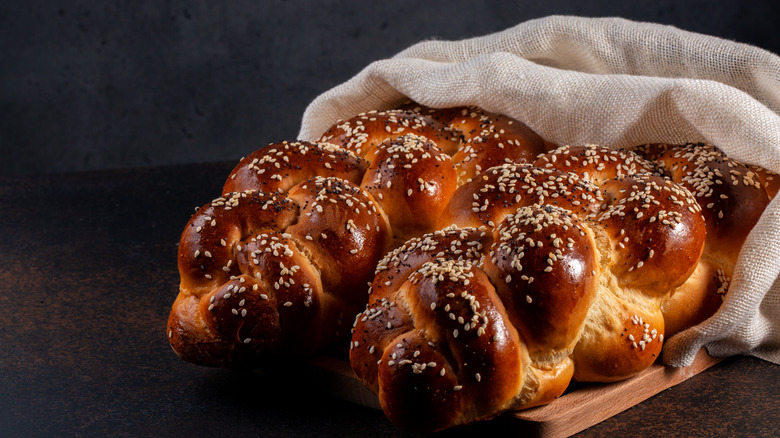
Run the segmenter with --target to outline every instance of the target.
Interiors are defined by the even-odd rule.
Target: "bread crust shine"
[[[387,417],[402,429],[429,432],[494,417],[505,411],[549,403],[564,392],[572,380],[607,382],[625,379],[649,367],[660,355],[664,339],[702,321],[718,310],[744,240],[780,187],[780,176],[732,159],[711,144],[653,145],[612,149],[594,145],[557,146],[545,141],[520,121],[473,107],[436,109],[409,103],[395,110],[371,111],[336,123],[315,142],[281,142],[264,147],[239,161],[222,188],[222,196],[196,210],[182,233],[177,257],[182,282],[168,320],[168,338],[174,350],[185,360],[209,366],[257,368],[271,360],[288,360],[311,354],[349,336],[351,365],[357,377],[376,393]]]

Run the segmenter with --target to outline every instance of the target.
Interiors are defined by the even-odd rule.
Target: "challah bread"
[[[635,152],[624,149],[610,149],[602,146],[589,144],[582,146],[561,146],[545,154],[540,155],[532,162],[536,165],[548,169],[554,169],[564,172],[571,172],[588,181],[600,185],[607,180],[644,173],[652,173],[656,170],[654,164]]]
[[[292,186],[288,193],[267,194],[250,190],[227,194],[197,211],[185,229],[179,245],[180,292],[173,306],[168,323],[170,344],[182,358],[199,364],[232,367],[258,367],[263,358],[308,355],[348,333],[349,320],[365,303],[365,285],[371,278],[377,262],[390,247],[390,228],[386,217],[369,194],[348,181],[334,177],[315,177]]]
[[[539,136],[519,121],[471,107],[437,110],[408,103],[399,110],[371,111],[337,123],[322,135],[319,141],[333,143],[364,158],[369,164],[361,185],[375,197],[388,214],[397,243],[401,244],[407,239],[439,229],[439,218],[456,188],[489,163],[517,163],[528,162],[545,150],[545,144]]]
[[[181,286],[169,318],[168,336],[175,351],[186,360],[205,365],[237,367],[256,367],[264,358],[306,355],[348,334],[349,320],[365,306],[367,288],[377,263],[386,251],[410,238],[437,229],[439,217],[459,183],[451,156],[463,149],[461,138],[453,135],[445,125],[415,111],[394,111],[364,113],[350,120],[336,123],[322,138],[340,142],[344,147],[325,142],[280,142],[261,149],[242,159],[227,178],[220,198],[198,210],[182,234],[179,250]],[[525,138],[505,136],[506,140],[522,144]],[[539,137],[527,129],[519,131],[523,136]],[[501,157],[499,148],[492,154]]]
[[[696,267],[704,246],[706,229],[700,208],[691,194],[682,187],[658,176],[644,174],[605,181],[600,187],[606,200],[604,211],[595,218],[595,228],[606,236],[609,248],[602,252],[602,260],[609,268],[601,283],[602,288],[574,353],[575,379],[589,381],[611,381],[623,379],[642,371],[653,363],[660,352],[665,329],[661,306],[673,289],[686,281]]]
[[[486,274],[476,267],[491,239],[484,230],[452,228],[413,239],[387,256],[380,265],[372,289],[372,302],[363,313],[355,329],[350,354],[354,370],[379,396],[387,417],[400,427],[408,429],[436,430],[458,421],[481,418],[503,407],[522,383],[521,364],[525,353],[514,328],[508,324],[503,306]],[[481,386],[466,385],[463,380],[484,382]]]
[[[780,189],[780,176],[773,172],[755,165],[748,165],[749,169],[756,174],[766,192],[770,199],[774,199]]]
[[[746,238],[775,194],[780,183],[773,173],[759,167],[746,165],[729,157],[719,149],[711,145],[703,144],[669,145],[654,144],[640,147],[636,150],[657,163],[659,170],[691,191],[702,209],[707,226],[707,235],[705,248],[695,273],[686,283],[680,286],[662,308],[670,335],[701,322],[717,310],[728,287],[738,255]]]
[[[564,146],[539,157],[534,164],[572,172],[599,185],[604,201],[595,219],[599,224],[595,229],[606,235],[610,244],[607,252],[613,255],[608,260],[611,267],[610,280],[606,285],[606,289],[639,289],[649,297],[656,296],[663,300],[668,298],[669,291],[691,278],[703,249],[705,233],[699,206],[689,192],[668,180],[652,175],[656,165],[633,151],[622,149],[610,149],[594,145],[580,146]],[[586,328],[574,356],[579,360],[575,378],[579,380],[609,381],[622,379],[640,371],[654,361],[661,347],[660,343],[647,344],[649,340],[663,339],[664,324],[655,302],[651,312],[626,307],[618,294],[599,294],[605,301],[596,303],[595,308],[603,308],[604,315],[611,314],[610,330],[600,329],[599,334],[608,333],[614,336],[590,335],[590,325]],[[643,360],[636,361],[633,369],[625,360],[632,355],[620,351],[616,333],[633,338]],[[606,366],[623,361],[621,366]],[[640,333],[631,333],[632,329],[639,329]]]
[[[457,139],[445,129],[445,125],[431,118],[410,110],[397,109],[384,111],[370,111],[366,113],[362,113],[350,119],[338,121],[321,136],[319,141],[337,145],[359,156],[363,157],[374,147],[386,140],[392,140],[408,134],[414,134],[428,139],[436,143],[438,147],[449,155],[455,154],[459,146]]]
[[[205,365],[258,368],[269,360],[309,355],[348,334],[350,322],[357,313],[350,343],[350,361],[357,376],[377,394],[389,419],[402,428],[431,431],[492,417],[504,411],[548,403],[564,392],[572,380],[609,382],[629,377],[648,367],[659,356],[664,338],[704,319],[717,309],[745,237],[780,184],[772,172],[735,162],[709,145],[646,145],[633,150],[610,149],[593,145],[555,147],[518,121],[472,107],[433,109],[410,103],[396,110],[367,112],[334,124],[317,142],[282,142],[263,148],[242,159],[226,180],[221,197],[197,210],[185,228],[179,246],[180,291],[169,316],[168,337],[175,351],[186,360]],[[705,174],[728,175],[719,182],[706,182]]]
[[[365,158],[370,164],[362,179],[361,186],[374,196],[381,208],[386,212],[393,227],[393,233],[400,243],[410,238],[435,230],[438,224],[438,218],[447,202],[457,187],[457,180],[452,159],[433,142],[426,138],[413,134],[409,134],[390,140],[386,140],[370,149]]]
[[[278,314],[265,300],[258,300],[256,294],[243,294],[251,297],[249,301],[238,297],[238,293],[254,289],[256,282],[253,277],[241,273],[234,254],[246,239],[262,230],[279,231],[294,223],[298,214],[293,203],[283,197],[252,192],[243,192],[216,199],[198,210],[186,226],[180,240],[178,262],[181,279],[180,292],[173,305],[168,322],[168,337],[174,349],[182,358],[196,363],[225,366],[248,359],[243,342],[248,339],[267,344],[272,348],[280,348],[282,341],[279,331]],[[231,314],[233,309],[250,319],[243,321]]]
[[[356,318],[349,358],[357,375],[376,392],[388,417],[401,427],[433,431],[494,416],[508,409],[517,409],[550,402],[568,387],[570,380],[611,381],[629,377],[653,364],[661,350],[664,324],[660,308],[664,297],[694,270],[704,245],[705,225],[698,205],[687,190],[661,177],[647,174],[625,176],[603,182],[604,192],[579,176],[529,165],[505,165],[488,171],[458,189],[453,199],[475,199],[471,214],[456,216],[454,226],[410,241],[380,262],[366,310]],[[474,347],[484,350],[479,358],[463,353]],[[469,303],[470,312],[464,312],[462,302]],[[642,207],[645,218],[633,209]],[[541,204],[540,199],[560,205]],[[668,265],[678,265],[668,273]],[[674,244],[675,251],[664,250]],[[479,397],[491,393],[489,400]]]
[[[511,118],[475,107],[467,107],[444,109],[435,109],[411,103],[402,107],[443,124],[445,128],[460,145],[453,157],[460,184],[489,168],[503,164],[531,162],[540,154],[545,152],[552,147],[526,125]]]
[[[547,204],[560,206],[584,215],[596,213],[599,209],[602,201],[600,193],[595,185],[575,174],[562,172],[552,169],[542,168],[529,164],[505,164],[487,170],[476,178],[468,181],[453,194],[440,220],[440,228],[453,224],[461,226],[487,226],[492,228],[502,221],[504,217],[522,206],[537,204]]]
[[[620,286],[644,287],[649,291],[657,289],[661,295],[690,276],[692,261],[700,258],[700,253],[686,253],[683,249],[687,241],[694,239],[694,247],[700,247],[704,239],[704,229],[701,223],[701,208],[689,192],[670,180],[653,174],[654,165],[633,151],[621,149],[610,149],[595,145],[580,146],[564,146],[538,157],[534,164],[548,168],[552,167],[576,174],[584,180],[599,186],[602,203],[595,218],[614,244],[611,249],[613,255],[612,270],[621,281]],[[652,271],[663,275],[654,277],[641,270],[642,266],[650,267]],[[666,253],[663,263],[653,256],[660,252]],[[670,201],[671,205],[662,204],[662,198]],[[670,249],[658,243],[665,243]]]
[[[317,176],[342,178],[358,186],[368,165],[366,161],[348,151],[328,143],[292,142],[284,141],[258,150],[240,160],[225,182],[222,193],[242,192],[246,190],[255,190],[267,193],[285,193],[300,182]]]

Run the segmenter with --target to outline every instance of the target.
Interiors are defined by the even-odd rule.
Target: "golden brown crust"
[[[335,144],[363,158],[370,150],[386,140],[391,140],[408,134],[412,134],[424,137],[434,142],[444,150],[457,150],[457,144],[441,123],[412,111],[397,110],[371,111],[362,113],[350,119],[338,121],[320,137],[319,141]]]
[[[370,150],[365,159],[371,164],[362,179],[362,185],[376,200],[389,219],[396,237],[402,241],[433,231],[437,228],[439,216],[457,187],[457,180],[451,158],[434,143],[424,137],[409,134],[405,136],[386,140]]]
[[[773,172],[755,165],[748,165],[749,169],[756,174],[768,196],[770,202],[775,197],[780,189],[780,176]]]
[[[490,168],[508,163],[529,163],[534,161],[538,155],[544,153],[551,147],[536,133],[520,121],[473,106],[442,109],[436,109],[411,103],[403,107],[443,124],[451,134],[451,138],[458,141],[460,145],[456,151],[450,152],[456,167],[458,179],[461,184]]]
[[[317,177],[293,187],[288,197],[302,207],[297,224],[287,227],[287,232],[297,239],[306,249],[311,260],[318,268],[323,286],[327,290],[336,291],[349,302],[362,302],[365,298],[365,285],[371,280],[377,262],[385,253],[390,243],[390,226],[383,212],[366,191],[341,179]]]
[[[714,268],[709,261],[701,259],[694,272],[685,283],[674,290],[671,296],[661,307],[666,327],[666,336],[671,337],[683,330],[698,324],[715,313],[720,306],[729,285],[730,279],[724,270]]]
[[[596,186],[574,174],[561,172],[551,169],[545,169],[529,164],[504,164],[487,170],[476,178],[464,184],[455,192],[441,218],[440,226],[445,227],[453,224],[463,227],[495,226],[520,207],[538,204],[551,205],[568,209],[579,215],[587,216],[598,211],[602,197]]]
[[[733,265],[745,239],[768,204],[769,198],[759,177],[743,163],[729,158],[720,150],[710,145],[689,144],[681,146],[670,147],[658,157],[659,166],[675,181],[689,189],[702,207],[707,226],[707,241],[708,251],[729,259],[728,262]]]
[[[537,166],[545,168],[574,173],[587,180],[599,185],[608,180],[633,175],[654,172],[654,165],[640,155],[632,151],[624,149],[612,149],[596,145],[585,145],[583,146],[563,146],[539,156],[533,163]]]
[[[346,334],[344,319],[350,319],[363,305],[366,283],[370,280],[377,262],[390,246],[390,231],[386,218],[366,192],[345,180],[333,177],[316,177],[293,186],[288,194],[265,194],[255,191],[236,193],[216,200],[200,209],[191,219],[182,236],[179,252],[181,283],[179,296],[175,302],[169,319],[169,339],[174,350],[184,359],[206,365],[244,367],[258,365],[263,357],[295,357],[312,353]]]
[[[612,271],[622,287],[642,288],[662,295],[681,284],[691,275],[704,248],[705,226],[700,207],[689,191],[667,179],[647,174],[609,180],[600,187],[606,202],[597,220],[609,236],[612,243]]]
[[[581,381],[593,381],[608,382],[622,380],[643,371],[655,361],[660,353],[664,337],[664,320],[660,310],[643,308],[606,290],[599,294],[599,299],[591,309],[592,316],[587,319],[583,334],[574,351],[573,358],[575,365],[574,379]]]
[[[599,258],[596,246],[590,231],[580,220],[569,211],[559,207],[535,205],[518,209],[516,213],[508,216],[493,230],[494,242],[484,268],[494,283],[513,323],[518,329],[531,353],[542,351],[549,355],[560,353],[568,354],[576,343],[589,308],[596,294],[598,283]]]
[[[481,228],[465,228],[450,227],[409,240],[384,256],[377,265],[376,272],[370,293],[372,300],[384,299],[402,284],[424,263],[440,258],[469,261],[475,263],[480,263],[484,256],[484,249],[490,246],[492,234]]]
[[[254,152],[241,160],[228,177],[223,188],[223,193],[239,192],[246,190],[256,190],[268,193],[285,193],[294,185],[316,176],[330,176],[340,178],[358,185],[368,163],[350,152],[328,143],[292,142],[283,142],[269,145]]]
[[[451,120],[448,126],[452,130],[460,134],[463,139],[463,145],[453,157],[458,171],[458,178],[463,181],[473,178],[487,169],[508,163],[530,163],[540,154],[546,152],[547,147],[542,138],[525,125],[517,121],[494,113],[490,113],[476,108],[468,108],[463,110],[461,115]]]
[[[240,249],[242,242],[256,234],[267,230],[276,231],[282,230],[296,222],[299,207],[283,196],[252,191],[231,193],[216,199],[200,208],[190,219],[181,236],[178,253],[179,270],[183,289],[191,289],[210,288],[228,281],[230,276],[239,274],[238,265],[227,264],[227,260],[234,260],[234,256]]]
[[[405,323],[399,334],[392,327],[382,332],[381,325],[392,313],[385,317],[369,310],[358,316],[353,335],[350,356],[360,376],[380,358],[376,372],[369,380],[376,379],[380,401],[389,419],[401,427],[430,432],[494,415],[510,402],[522,384],[522,348],[516,332],[507,319],[503,306],[487,276],[470,261],[438,258],[421,264],[394,294],[378,301],[406,312],[406,317],[392,319],[397,323]],[[379,339],[371,337],[379,333]]]

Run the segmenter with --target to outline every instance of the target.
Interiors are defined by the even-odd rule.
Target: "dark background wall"
[[[422,39],[460,39],[498,31],[527,20],[553,14],[592,16],[620,16],[634,20],[658,22],[759,46],[780,53],[780,36],[776,28],[780,12],[780,2],[770,1],[752,4],[743,0],[713,2],[640,0],[617,2],[594,0],[494,1],[311,1],[98,1],[4,0],[0,6],[0,176],[236,159],[270,142],[295,138],[304,108],[318,94],[348,79],[371,61],[387,57]]]

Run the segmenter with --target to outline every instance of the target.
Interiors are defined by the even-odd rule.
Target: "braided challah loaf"
[[[169,338],[172,346],[184,359],[206,365],[238,367],[258,367],[267,356],[281,353],[293,355],[309,354],[348,333],[349,322],[365,300],[365,283],[370,280],[377,260],[386,252],[391,241],[390,228],[386,217],[369,194],[345,179],[317,176],[293,185],[287,193],[266,193],[250,190],[229,193],[202,208],[193,216],[182,235],[179,248],[180,290],[169,318]],[[314,145],[291,145],[302,150],[317,149]]]
[[[366,113],[336,124],[319,142],[284,142],[267,146],[242,159],[227,179],[221,197],[197,210],[185,228],[179,246],[180,291],[169,316],[168,335],[171,345],[182,358],[199,364],[232,367],[256,367],[269,357],[284,358],[309,354],[349,334],[350,324],[366,304],[368,287],[378,262],[385,253],[410,238],[438,229],[440,216],[458,185],[458,172],[465,174],[472,168],[462,162],[501,162],[522,156],[534,157],[545,149],[541,138],[521,123],[471,107],[451,112],[460,116],[460,123],[476,131],[467,133],[451,128],[446,118],[432,119],[415,109]],[[492,120],[496,119],[515,130],[496,129]],[[475,142],[486,145],[477,153],[469,146]],[[452,158],[469,150],[458,162]],[[507,144],[493,143],[497,137]]]
[[[661,172],[691,191],[701,206],[707,226],[707,239],[705,249],[695,272],[689,280],[674,292],[671,298],[662,307],[669,336],[700,322],[717,310],[728,287],[738,255],[745,240],[771,199],[777,194],[780,180],[775,174],[759,167],[746,165],[728,157],[720,150],[711,145],[699,144],[681,145],[646,145],[639,149],[646,157],[656,162]]]
[[[544,155],[533,164],[508,164],[490,169],[457,190],[443,221],[454,226],[411,241],[388,255],[379,266],[366,312],[358,316],[353,332],[350,358],[355,373],[377,393],[389,419],[403,428],[431,431],[494,416],[504,411],[547,403],[563,393],[571,379],[608,381],[626,378],[652,365],[661,349],[665,323],[660,307],[672,289],[683,283],[695,268],[704,246],[706,228],[699,206],[688,190],[649,172],[642,159],[632,152],[585,147],[559,149]],[[591,179],[545,166],[559,161],[568,168],[590,175]]]
[[[175,351],[186,360],[206,365],[258,368],[270,358],[298,357],[317,351],[348,335],[351,321],[350,360],[354,372],[378,397],[388,418],[401,428],[430,432],[499,415],[503,411],[545,404],[562,394],[572,380],[608,382],[627,378],[649,367],[660,354],[664,338],[701,321],[717,310],[745,237],[780,186],[780,180],[768,171],[732,160],[709,145],[652,145],[616,150],[591,145],[558,147],[548,143],[520,122],[476,108],[430,109],[411,103],[396,110],[368,112],[334,124],[317,142],[277,143],[243,158],[225,182],[222,196],[196,211],[182,234],[179,251],[181,287],[169,318],[168,336]]]

